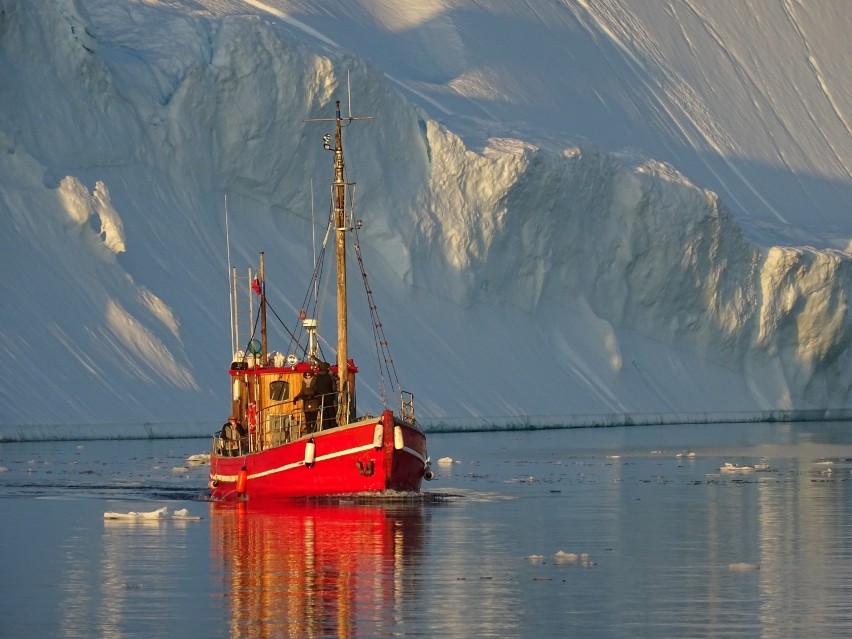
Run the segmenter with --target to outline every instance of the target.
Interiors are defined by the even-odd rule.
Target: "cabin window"
[[[277,402],[282,402],[289,399],[289,384],[285,381],[275,381],[270,383],[270,400]]]

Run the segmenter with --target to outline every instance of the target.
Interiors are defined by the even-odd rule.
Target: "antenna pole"
[[[224,200],[225,225],[226,237],[226,250],[228,266],[228,277],[229,281],[228,285],[229,293],[230,320],[231,356],[237,351],[236,344],[237,342],[235,334],[235,305],[236,301],[233,294],[233,288],[231,280],[231,262],[229,232],[229,223],[227,199],[227,193],[224,193]]]
[[[348,106],[348,115],[350,120],[352,119],[351,98],[350,70],[347,70],[347,84]]]
[[[265,366],[268,358],[267,345],[267,326],[266,307],[265,284],[264,252],[260,252],[259,271],[260,303],[261,337],[261,365]]]

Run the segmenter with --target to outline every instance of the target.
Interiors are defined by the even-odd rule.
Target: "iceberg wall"
[[[28,3],[0,0],[0,254],[3,266],[0,348],[9,371],[0,384],[0,424],[108,424],[210,422],[215,430],[228,409],[228,338],[225,197],[228,205],[232,261],[242,269],[265,249],[270,292],[284,318],[296,318],[312,258],[312,190],[320,202],[331,160],[320,145],[324,127],[302,120],[332,115],[334,99],[345,99],[348,73],[356,112],[376,117],[346,129],[348,179],[358,183],[356,216],[366,221],[361,237],[370,278],[404,388],[414,390],[423,424],[477,423],[520,423],[537,414],[543,422],[569,424],[577,416],[664,415],[817,411],[850,407],[849,257],[837,251],[784,245],[764,249],[749,242],[716,194],[696,187],[674,168],[637,152],[607,153],[588,142],[555,138],[547,148],[510,136],[492,137],[480,151],[467,148],[460,137],[405,100],[377,67],[355,57],[291,41],[277,23],[250,16],[215,17],[169,5],[91,3],[63,0]],[[371,358],[372,328],[356,322],[350,339],[360,351],[361,408],[374,411],[379,398],[368,390],[382,370]]]

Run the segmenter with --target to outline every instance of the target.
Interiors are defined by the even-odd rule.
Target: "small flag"
[[[257,295],[261,295],[261,284],[258,278],[256,276],[253,280],[252,285],[251,284],[252,289]]]
[[[304,309],[301,309],[298,314],[298,318],[299,320],[303,320],[306,319],[307,315]]]

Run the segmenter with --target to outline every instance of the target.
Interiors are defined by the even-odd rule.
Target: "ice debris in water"
[[[210,460],[210,453],[200,453],[191,455],[187,459],[187,463],[194,465],[199,465],[208,464]]]
[[[163,520],[167,519],[184,520],[201,520],[200,516],[191,515],[187,509],[179,509],[170,514],[167,506],[148,512],[137,512],[133,511],[125,513],[113,512],[104,512],[104,519],[135,520]]]
[[[728,462],[725,462],[723,466],[719,470],[723,472],[741,473],[745,473],[753,471],[753,467],[745,465],[739,465]]]
[[[579,557],[576,553],[567,552],[560,550],[555,553],[554,558],[555,563],[560,564],[573,564],[577,562]]]
[[[437,460],[437,463],[443,465],[448,465],[453,463],[457,463],[452,458],[447,456],[448,457],[443,457]]]
[[[596,565],[595,561],[591,560],[588,553],[576,553],[559,550],[554,555],[554,560],[555,564],[568,565],[578,564],[584,567],[588,567]]]
[[[553,556],[554,564],[561,565],[579,565],[583,567],[588,567],[595,566],[596,562],[591,559],[588,553],[576,553],[559,550]],[[533,554],[523,558],[532,564],[545,564],[545,556]]]

